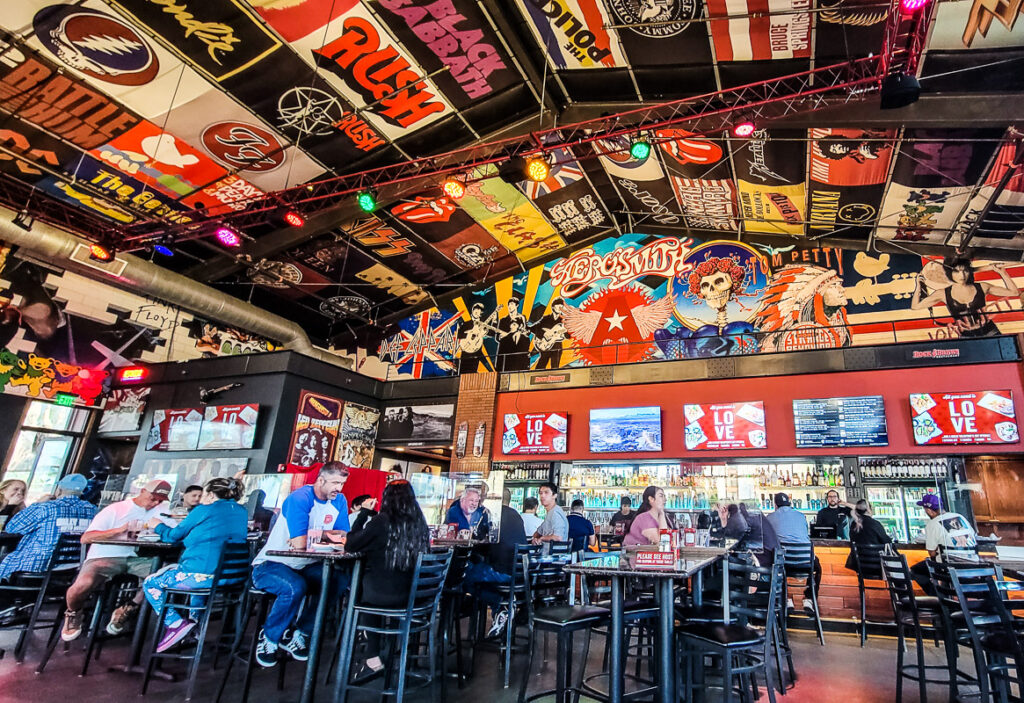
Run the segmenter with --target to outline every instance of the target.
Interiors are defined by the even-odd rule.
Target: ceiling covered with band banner
[[[57,199],[86,221],[117,232],[178,227],[209,213],[241,211],[250,198],[496,138],[788,75],[880,52],[890,3],[868,0],[524,0],[509,2],[454,0],[87,0],[76,4],[39,0],[7,0],[0,13],[0,200],[18,211],[39,199]],[[211,236],[167,242],[174,256],[134,251],[298,322],[319,342],[389,321],[547,262],[604,238],[635,232],[808,248],[830,246],[923,254],[968,244],[991,257],[1019,258],[1024,245],[1024,181],[1019,172],[1019,136],[1010,120],[973,125],[951,118],[903,124],[896,110],[856,125],[833,110],[830,120],[758,124],[750,138],[693,134],[669,126],[645,134],[656,146],[644,161],[629,156],[630,139],[622,136],[550,152],[551,172],[543,182],[504,180],[493,163],[462,174],[468,192],[456,201],[437,186],[381,202],[375,213],[318,219],[315,206],[301,212],[309,223],[296,234],[269,220],[245,230],[242,249],[229,251]],[[925,95],[1015,95],[1024,82],[1024,29],[1015,23],[1023,3],[950,0],[927,6],[932,24],[918,69]]]

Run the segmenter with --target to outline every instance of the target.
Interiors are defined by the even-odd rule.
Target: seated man
[[[185,490],[182,496],[182,506],[184,507],[190,512],[197,506],[199,505],[203,496],[203,487],[199,485],[190,485]]]
[[[567,516],[568,526],[568,538],[571,544],[571,551],[582,551],[596,544],[597,538],[593,523],[585,515],[585,504],[583,500],[577,499],[571,502],[571,513]]]
[[[92,521],[81,539],[83,544],[92,544],[82,567],[75,581],[69,588],[66,595],[67,609],[61,637],[64,642],[74,641],[82,634],[82,611],[91,593],[115,576],[128,574],[142,578],[152,573],[153,559],[139,557],[135,548],[111,545],[93,544],[99,540],[126,537],[130,523],[141,525],[159,514],[162,502],[167,501],[172,488],[168,482],[154,478],[145,485],[138,496],[113,503],[99,512]],[[138,611],[138,604],[130,602],[115,609],[107,626],[108,633],[115,635],[122,633],[129,620]]]
[[[777,537],[778,544],[790,543],[797,544],[811,544],[806,516],[792,507],[791,500],[787,494],[779,492],[774,497],[775,511],[766,517],[766,522],[772,526]],[[813,593],[816,597],[820,590],[822,574],[822,570],[819,559],[815,555],[813,566]],[[803,609],[810,613],[814,613],[811,585],[811,578],[809,574],[807,587],[804,592]],[[791,598],[786,606],[793,608]]]
[[[510,507],[511,493],[506,487],[503,491],[499,541],[490,547],[487,556],[487,561],[471,562],[467,569],[464,581],[464,588],[467,593],[493,608],[500,603],[500,594],[488,586],[492,584],[509,584],[514,569],[518,566],[515,562],[516,545],[528,544],[528,540],[521,517],[517,511]],[[508,611],[503,609],[495,613],[488,637],[496,636],[502,632],[508,618]]]
[[[318,593],[321,587],[322,567],[319,561],[310,558],[272,556],[267,552],[286,550],[306,550],[309,532],[318,530],[328,541],[339,541],[350,528],[347,501],[341,491],[350,473],[342,463],[331,461],[323,465],[314,484],[295,489],[283,502],[280,517],[274,524],[265,545],[253,562],[252,582],[254,586],[275,596],[259,638],[256,655],[257,663],[263,667],[274,667],[279,647],[299,662],[308,660],[308,638],[312,630],[316,613],[315,606],[304,610],[287,642],[280,642],[286,631],[298,615],[307,593]],[[330,599],[335,601],[347,586],[347,577],[338,574],[328,586]]]
[[[38,573],[44,571],[60,535],[64,533],[83,533],[96,513],[96,507],[80,498],[87,485],[87,480],[82,474],[72,474],[58,481],[55,500],[34,503],[11,518],[6,527],[6,532],[23,535],[16,548],[0,562],[0,583],[11,580],[21,573]]]
[[[482,505],[483,495],[481,488],[474,486],[468,486],[464,489],[462,497],[449,508],[446,517],[446,524],[457,524],[460,531],[466,529],[471,530],[472,537],[478,539],[485,539],[489,532],[489,520],[487,509]]]

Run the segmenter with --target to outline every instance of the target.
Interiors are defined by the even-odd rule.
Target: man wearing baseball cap
[[[159,514],[161,504],[169,499],[172,487],[166,480],[154,479],[145,484],[138,495],[109,505],[97,514],[81,538],[82,544],[91,544],[85,561],[75,581],[69,588],[66,595],[67,609],[61,637],[67,643],[81,636],[83,617],[82,611],[91,592],[105,584],[111,577],[128,574],[142,578],[152,573],[153,559],[138,557],[135,547],[95,544],[98,540],[124,538],[131,523],[143,524]],[[107,632],[114,635],[122,633],[128,621],[139,610],[136,603],[130,602],[115,609],[107,626]]]
[[[976,534],[969,521],[963,516],[957,513],[943,511],[941,499],[935,494],[927,493],[915,505],[922,507],[930,519],[924,528],[925,546],[931,559],[940,559],[938,551],[940,545],[949,550],[956,550],[960,549],[974,551],[977,545]],[[926,563],[924,559],[910,568],[914,579],[928,595],[935,595],[935,591],[930,579]]]

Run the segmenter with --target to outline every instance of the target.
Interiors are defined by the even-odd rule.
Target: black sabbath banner
[[[808,181],[810,186],[807,217],[809,235],[840,232],[845,236],[867,237],[877,218],[894,149],[895,130],[813,128],[809,130],[810,144]]]

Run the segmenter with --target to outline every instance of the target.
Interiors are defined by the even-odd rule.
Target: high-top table
[[[345,552],[334,548],[327,550],[271,550],[266,553],[270,556],[320,560],[322,568],[321,586],[318,598],[313,630],[310,637],[309,656],[306,666],[299,703],[312,703],[317,675],[319,654],[321,648],[323,635],[323,626],[331,577],[335,566],[342,565],[351,566],[352,572],[350,588],[357,582],[361,571],[361,554]],[[348,598],[345,614],[341,626],[346,627],[352,615],[354,606],[352,598]],[[340,681],[342,676],[347,676],[348,662],[339,661],[338,676]]]
[[[609,673],[608,696],[609,703],[622,703],[624,684],[623,650],[624,642],[624,579],[630,576],[655,580],[659,612],[658,625],[658,669],[657,673],[658,699],[664,703],[676,703],[674,652],[674,582],[693,578],[700,582],[703,571],[719,561],[723,562],[723,617],[729,621],[728,560],[724,558],[735,546],[735,540],[727,540],[722,547],[689,547],[681,549],[679,557],[672,568],[636,568],[634,551],[619,552],[566,565],[564,571],[609,580],[611,584],[610,603],[611,617],[608,646]],[[700,600],[700,583],[694,589],[695,599]]]

